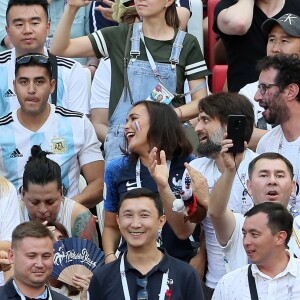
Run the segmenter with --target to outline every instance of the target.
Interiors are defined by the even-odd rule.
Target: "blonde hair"
[[[9,181],[2,176],[0,176],[0,197],[4,196],[9,190]]]

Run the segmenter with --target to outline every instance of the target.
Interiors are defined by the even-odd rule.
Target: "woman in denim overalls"
[[[197,49],[200,59],[190,62],[188,57],[194,55],[192,46],[191,36],[177,29],[179,25],[175,4],[173,0],[135,0],[136,9],[143,22],[134,25],[132,33],[129,37],[130,42],[126,43],[123,36],[121,41],[115,38],[116,49],[106,42],[109,38],[104,31],[95,32],[91,36],[78,38],[70,41],[68,36],[69,28],[78,8],[86,3],[80,0],[70,0],[54,36],[51,49],[53,53],[65,56],[104,56],[108,55],[109,50],[117,52],[121,42],[123,50],[117,60],[125,58],[126,66],[124,74],[122,82],[113,82],[116,77],[121,78],[120,74],[112,74],[112,90],[118,85],[124,84],[122,92],[109,122],[109,128],[105,143],[106,160],[111,160],[121,155],[120,147],[123,143],[124,132],[123,132],[126,116],[133,104],[148,98],[159,83],[172,94],[183,94],[183,88],[180,82],[187,78],[189,82],[189,87],[192,92],[192,102],[185,105],[184,98],[173,103],[176,108],[175,110],[179,118],[184,121],[192,118],[198,115],[198,101],[207,94],[205,86],[205,76],[209,74],[200,49],[199,44]],[[168,55],[169,59],[168,63],[154,60],[161,53],[149,53],[147,44],[152,41],[166,44],[165,48],[161,48],[161,52],[171,49]],[[140,60],[140,51],[146,49],[147,55],[146,59]],[[121,26],[116,28],[110,28],[111,32],[121,30]],[[190,53],[186,52],[183,58],[179,53],[191,49]],[[126,53],[126,44],[128,44],[128,57]],[[114,57],[110,51],[112,65]],[[170,48],[170,42],[175,38],[173,44]],[[110,106],[112,100],[116,102],[111,95]],[[187,49],[183,48],[184,43]]]

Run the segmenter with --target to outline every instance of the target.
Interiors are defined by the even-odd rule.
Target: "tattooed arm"
[[[96,223],[94,218],[90,211],[85,207],[82,205],[78,203],[76,203],[73,209],[72,216],[72,237],[79,237],[85,239],[87,239],[93,242],[98,246],[99,246],[98,235],[96,229]]]

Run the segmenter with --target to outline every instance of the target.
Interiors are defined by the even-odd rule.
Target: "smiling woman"
[[[116,220],[116,216],[120,200],[126,192],[139,187],[144,187],[157,192],[157,187],[148,170],[148,161],[150,150],[154,147],[165,151],[170,170],[169,183],[174,193],[179,193],[181,186],[181,181],[184,168],[184,162],[189,162],[195,157],[189,154],[192,152],[192,147],[186,137],[176,114],[170,106],[160,103],[148,101],[142,101],[132,107],[127,117],[127,121],[125,125],[125,144],[123,150],[126,156],[112,161],[107,164],[105,175],[105,180],[107,192],[104,200],[105,220],[102,243],[104,251],[106,255],[106,263],[115,259],[113,253],[115,253],[121,234]],[[167,223],[162,230],[162,244],[172,256],[188,261],[194,254],[193,249],[189,240],[179,240],[175,235]]]

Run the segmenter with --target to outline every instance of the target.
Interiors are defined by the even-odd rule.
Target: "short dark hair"
[[[9,0],[8,3],[6,11],[6,21],[8,26],[8,15],[11,8],[11,7],[16,6],[25,6],[38,5],[42,6],[46,15],[46,16],[48,20],[48,5],[49,5],[47,0]]]
[[[299,55],[295,54],[279,54],[272,56],[268,56],[259,61],[257,67],[258,71],[263,71],[268,70],[272,68],[278,71],[278,72],[275,78],[275,83],[279,88],[280,93],[290,84],[296,84],[300,87],[300,59]],[[298,101],[300,101],[299,92],[296,97]]]
[[[276,202],[263,202],[252,207],[249,211],[245,213],[245,217],[250,217],[257,214],[261,212],[267,214],[268,218],[268,225],[273,235],[280,231],[284,231],[287,233],[287,237],[285,241],[286,245],[287,245],[290,239],[292,233],[293,227],[293,217],[289,211],[281,204]]]
[[[158,212],[159,217],[163,215],[164,214],[163,209],[163,205],[159,195],[146,188],[137,188],[127,192],[121,199],[118,205],[118,214],[119,212],[122,204],[125,200],[130,199],[144,197],[146,197],[152,200],[154,200],[153,201]]]
[[[49,237],[54,243],[54,237],[51,231],[46,226],[41,223],[37,221],[27,221],[29,222],[24,222],[20,224],[13,230],[12,235],[12,247],[13,249],[17,248],[17,243],[27,237],[40,238],[44,238]]]
[[[53,75],[51,62],[49,58],[49,57],[39,53],[30,53],[23,55],[16,58],[15,69],[15,76],[17,77],[18,72],[21,67],[36,66],[42,67],[46,69],[50,79],[51,81]],[[26,63],[21,63],[22,59],[26,59]],[[38,60],[41,58],[45,61],[45,63]]]
[[[150,146],[149,152],[154,146],[159,150],[164,150],[166,154],[167,159],[171,159],[174,157],[183,157],[191,154],[193,149],[191,144],[186,136],[181,123],[178,118],[173,108],[166,104],[161,103],[152,101],[145,101],[145,100],[137,103],[133,106],[144,105],[148,112],[150,121],[149,128],[147,135],[147,140]],[[134,153],[130,154],[130,159],[133,161],[137,159],[138,155]],[[125,154],[129,154],[128,149],[128,144],[125,138],[125,148],[124,150]]]
[[[45,185],[53,182],[57,182],[58,191],[62,186],[61,171],[60,167],[57,163],[50,159],[46,157],[51,152],[46,152],[42,150],[40,146],[34,145],[31,149],[31,155],[28,160],[24,168],[23,181],[23,190],[28,192],[29,183],[40,185]]]
[[[286,165],[289,173],[291,177],[291,180],[293,180],[293,175],[294,177],[293,170],[293,166],[289,160],[280,154],[275,152],[265,152],[256,157],[249,163],[248,168],[248,175],[250,179],[251,179],[255,166],[256,162],[262,159],[275,160],[282,160]]]
[[[200,101],[198,106],[199,110],[210,116],[211,118],[219,120],[223,126],[227,125],[229,115],[246,115],[245,130],[245,141],[248,142],[250,141],[253,131],[254,121],[254,112],[253,107],[249,99],[245,96],[240,94],[234,93],[228,93],[223,92],[221,93],[212,94],[204,98]]]

